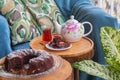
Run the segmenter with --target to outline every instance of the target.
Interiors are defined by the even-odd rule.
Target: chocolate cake
[[[38,50],[28,49],[24,49],[22,50],[18,50],[14,51],[8,55],[6,56],[5,65],[5,70],[11,73],[16,74],[33,74],[43,72],[49,69],[54,65],[54,61],[52,55],[51,55],[45,51]]]
[[[62,38],[61,36],[54,36],[53,41],[52,39],[52,43],[51,41],[49,45],[50,46],[54,48],[66,48],[70,46],[70,43]]]

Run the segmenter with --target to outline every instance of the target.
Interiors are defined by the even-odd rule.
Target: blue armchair
[[[104,53],[101,46],[100,40],[99,31],[102,26],[110,26],[115,28],[119,28],[119,26],[116,18],[114,18],[108,14],[106,13],[101,9],[93,6],[90,0],[55,0],[55,1],[61,12],[67,21],[67,18],[68,20],[70,16],[73,15],[75,16],[75,20],[76,19],[80,22],[88,21],[92,23],[93,27],[93,31],[88,37],[92,39],[94,42],[95,54],[93,58],[93,60],[97,62],[102,64],[106,64],[104,60]],[[11,52],[12,51],[20,49],[30,48],[29,46],[29,42],[23,43],[18,45],[12,46],[11,45],[10,30],[8,26],[9,26],[6,19],[1,15],[0,16],[0,58],[1,58],[5,56]],[[86,74],[81,72],[80,75],[80,79],[78,80],[103,80],[99,78],[94,76],[90,76]],[[87,26],[89,25],[85,25],[86,29],[85,27],[86,31],[88,30]]]

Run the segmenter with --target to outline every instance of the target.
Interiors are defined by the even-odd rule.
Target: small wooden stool
[[[52,54],[54,54],[58,55],[62,57],[71,63],[78,61],[84,60],[87,59],[91,59],[94,55],[94,53],[93,48],[94,44],[92,40],[86,37],[83,37],[80,41],[72,43],[72,48],[68,49],[69,50],[60,51],[56,51],[50,50],[45,47],[45,45],[41,44],[41,40],[42,42],[41,37],[42,36],[35,38],[30,42],[30,47],[33,49],[44,50]],[[74,70],[74,80],[80,80],[78,79],[79,77],[79,71],[78,70]]]

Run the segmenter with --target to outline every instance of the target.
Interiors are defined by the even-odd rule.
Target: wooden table
[[[72,48],[66,50],[60,51],[56,51],[50,50],[45,47],[45,45],[41,44],[41,37],[37,37],[33,39],[30,43],[30,47],[33,49],[41,50],[45,50],[50,53],[53,54],[54,54],[58,55],[62,57],[71,63],[78,61],[84,60],[87,59],[91,59],[94,55],[94,49],[93,51],[94,44],[92,40],[86,37],[83,37],[80,41],[72,43]],[[79,71],[78,70],[74,70],[74,80],[79,80]]]

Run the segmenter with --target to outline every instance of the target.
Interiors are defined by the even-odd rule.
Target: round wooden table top
[[[83,37],[80,41],[71,43],[72,45],[73,46],[69,49],[61,51],[56,51],[47,49],[44,44],[41,44],[42,41],[41,36],[39,37],[37,37],[32,40],[31,39],[30,46],[33,50],[34,49],[40,50],[44,50],[50,53],[54,54],[59,55],[64,58],[69,59],[72,59],[72,61],[70,60],[70,62],[78,61],[79,61],[80,58],[85,57],[86,59],[89,59],[93,57],[93,48],[94,44],[92,40],[86,37]],[[86,57],[87,55],[87,58]]]

